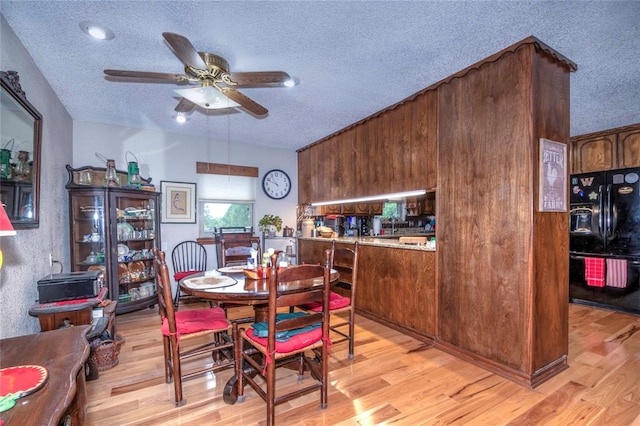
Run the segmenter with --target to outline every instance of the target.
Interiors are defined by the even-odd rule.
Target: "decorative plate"
[[[126,264],[122,263],[119,263],[118,266],[118,274],[120,278],[126,274],[128,277],[129,271],[129,270]]]
[[[129,247],[123,244],[118,244],[117,247],[118,251],[118,255],[123,256],[129,253]]]
[[[144,272],[146,268],[144,262],[140,261],[136,261],[129,264],[128,268],[129,272],[134,273],[139,273]]]
[[[132,225],[128,223],[124,222],[121,222],[117,224],[117,230],[118,238],[121,239],[128,239],[133,238],[133,235],[134,229]]]
[[[215,277],[199,277],[189,278],[185,279],[185,285],[190,288],[200,290],[210,289],[224,287],[233,285],[237,283],[235,279],[229,276],[222,275]]]
[[[17,395],[16,398],[21,398],[37,391],[45,384],[48,378],[48,371],[45,367],[36,365],[24,365],[20,366],[9,367],[0,369],[0,397],[5,397],[10,394]]]
[[[230,266],[219,268],[218,267],[218,272],[231,274],[236,273],[243,273],[244,269],[245,269],[246,265],[233,265],[235,266]]]

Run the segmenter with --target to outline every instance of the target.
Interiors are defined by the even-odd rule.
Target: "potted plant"
[[[262,232],[268,232],[270,236],[274,236],[277,230],[279,232],[282,228],[282,220],[279,216],[275,215],[265,214],[259,221],[259,227]]]

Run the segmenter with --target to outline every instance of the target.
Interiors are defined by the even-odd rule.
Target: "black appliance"
[[[570,284],[569,293],[571,301],[628,312],[640,314],[640,167],[572,175],[570,181]],[[627,264],[627,283],[621,287],[591,287],[586,285],[584,257],[597,257],[607,259],[625,259]]]
[[[40,304],[60,301],[94,297],[98,295],[103,284],[103,276],[101,271],[81,271],[59,274],[51,274],[43,278],[37,282]]]

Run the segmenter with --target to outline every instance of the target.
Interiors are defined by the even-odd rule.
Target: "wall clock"
[[[291,180],[287,173],[278,169],[274,169],[267,172],[264,176],[262,182],[262,186],[263,190],[267,196],[273,199],[283,199],[288,195],[291,189]]]

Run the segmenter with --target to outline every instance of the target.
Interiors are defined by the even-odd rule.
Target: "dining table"
[[[268,292],[269,283],[268,278],[254,279],[247,278],[244,273],[245,265],[224,267],[216,270],[201,272],[182,278],[179,282],[180,290],[192,296],[203,300],[225,304],[242,305],[252,306],[254,310],[254,316],[255,322],[267,321],[269,290]],[[299,292],[311,287],[322,286],[324,277],[318,277],[312,280],[301,280],[278,284],[278,292],[285,294]],[[330,275],[330,280],[333,285],[338,282],[339,273],[333,268]]]
[[[255,322],[266,322],[268,318],[269,278],[252,279],[245,277],[245,265],[223,267],[212,271],[201,272],[182,278],[179,282],[180,289],[191,296],[207,301],[225,304],[242,305],[252,306],[254,310],[254,316],[251,320]],[[323,276],[308,280],[292,281],[278,285],[278,292],[284,294],[299,292],[309,288],[323,286]],[[237,379],[234,374],[226,383],[223,392],[223,400],[228,404],[234,404],[237,400],[237,392],[236,385]],[[339,274],[335,269],[331,269],[330,280],[332,285],[338,283]],[[246,322],[247,318],[239,321]]]

